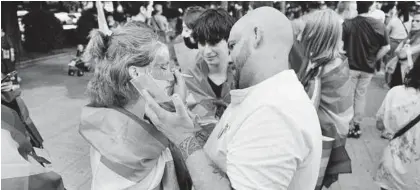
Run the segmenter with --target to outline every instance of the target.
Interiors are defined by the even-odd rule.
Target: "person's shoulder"
[[[86,106],[82,108],[81,117],[81,124],[92,124],[98,127],[101,126],[111,125],[115,127],[115,128],[120,127],[122,127],[131,121],[131,119],[127,116],[114,109],[101,107],[94,107]]]
[[[365,21],[369,24],[376,29],[385,29],[385,24],[378,19],[370,17],[365,17]]]
[[[323,70],[323,74],[325,74],[337,69],[345,69],[347,64],[346,63],[345,64],[346,60],[340,57],[338,57],[334,59],[324,66]]]
[[[397,94],[403,94],[407,92],[408,91],[406,87],[403,85],[399,85],[397,86],[396,86],[390,89],[387,94],[392,97]]]

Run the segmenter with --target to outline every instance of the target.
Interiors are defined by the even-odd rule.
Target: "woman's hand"
[[[406,57],[410,54],[411,56],[411,48],[410,44],[405,44],[398,53],[398,58],[403,59],[408,58]]]
[[[8,92],[13,90],[13,82],[11,81],[7,82],[5,82],[1,83],[1,91],[4,92]]]
[[[174,87],[174,94],[178,94],[183,103],[185,104],[188,91],[186,85],[184,77],[182,76],[180,71],[178,69],[174,69],[174,71],[175,79],[176,83]]]
[[[195,125],[193,121],[190,117],[186,107],[181,99],[180,95],[176,94],[172,95],[172,100],[174,104],[176,112],[170,112],[160,107],[156,101],[152,97],[146,89],[141,92],[146,101],[146,106],[145,113],[156,127],[160,131],[172,142],[178,147],[185,139],[192,137],[199,128],[195,128]]]

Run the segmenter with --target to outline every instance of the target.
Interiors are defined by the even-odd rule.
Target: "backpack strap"
[[[420,121],[420,113],[418,116],[411,121],[404,127],[395,133],[394,138],[393,136],[392,140],[396,138],[401,136],[402,135],[414,126]]]

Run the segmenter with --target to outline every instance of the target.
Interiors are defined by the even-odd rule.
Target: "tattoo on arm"
[[[205,144],[210,134],[205,130],[203,129],[195,133],[195,137],[198,141],[201,147],[202,145],[202,148]]]
[[[202,149],[202,147],[199,142],[194,136],[190,136],[180,143],[179,148],[180,149],[182,154],[182,158],[183,158],[185,162],[189,156],[196,151]]]
[[[221,180],[222,179],[224,178],[228,179],[228,176],[224,172],[220,170],[216,164],[212,163],[210,165],[213,169],[213,174],[215,174],[219,176]]]

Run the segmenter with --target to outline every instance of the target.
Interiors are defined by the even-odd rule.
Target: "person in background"
[[[186,78],[186,83],[189,93],[187,100],[187,107],[205,124],[209,126],[203,126],[202,136],[203,136],[202,142],[205,142],[212,131],[216,122],[219,120],[227,106],[231,101],[229,92],[235,87],[233,71],[229,67],[230,61],[227,40],[228,40],[230,31],[235,22],[234,18],[228,14],[228,12],[222,9],[208,9],[197,19],[193,28],[192,36],[198,44],[199,54],[197,58],[195,67],[188,70],[184,73],[191,75],[192,78]]]
[[[169,25],[168,21],[166,17],[162,15],[163,11],[163,6],[160,4],[155,4],[154,7],[155,14],[151,17],[151,25],[153,29],[157,32],[160,37],[160,40],[163,42],[169,42],[169,39],[167,39],[167,35],[166,34],[169,30]]]
[[[2,27],[1,30],[1,71],[6,74],[16,70],[15,65],[15,53],[12,41],[11,40],[5,33]],[[15,82],[17,82],[17,78],[15,76]]]
[[[181,35],[183,36],[184,42],[187,47],[191,49],[197,49],[198,47],[197,41],[196,43],[191,35],[193,31],[192,30],[196,24],[196,21],[205,10],[205,9],[199,6],[194,6],[192,7],[188,7],[186,10],[182,20],[183,20],[182,26],[183,26],[182,34]]]
[[[404,24],[404,21],[400,19],[401,14],[399,9],[398,11],[396,5],[391,3],[390,6],[394,5],[390,11],[389,12],[390,18],[389,22],[386,27],[387,30],[389,34],[390,42],[390,46],[391,48],[386,57],[386,62],[387,62],[396,55],[395,51],[398,46],[403,40],[407,38],[409,32]]]
[[[388,35],[386,31],[385,25],[378,20],[370,17],[370,12],[375,9],[375,4],[371,1],[358,1],[357,4],[358,16],[352,19],[344,21],[343,26],[343,33],[344,49],[349,62],[352,85],[353,85],[352,94],[354,105],[354,115],[349,132],[348,137],[355,138],[359,138],[361,134],[360,125],[363,119],[366,102],[367,89],[374,74],[377,61],[383,58],[384,55],[390,50],[389,39]]]
[[[2,82],[1,83],[1,102],[2,106],[6,106],[15,112],[16,118],[19,118],[24,127],[27,132],[27,134],[30,138],[30,143],[35,147],[39,148],[43,148],[43,139],[35,125],[30,117],[28,108],[27,107],[20,95],[21,95],[20,85],[13,82],[15,76],[7,79],[7,76],[2,70],[1,75]]]
[[[288,55],[293,43],[293,33],[290,22],[284,14],[271,7],[261,7],[250,12],[242,17],[232,28],[228,42],[231,58],[238,68],[237,84],[239,89],[231,91],[232,101],[203,148],[193,133],[188,131],[197,124],[191,119],[180,95],[175,94],[172,99],[176,107],[176,112],[168,112],[161,108],[147,91],[142,91],[146,98],[147,105],[146,112],[158,129],[181,149],[184,160],[191,175],[195,189],[203,190],[252,189],[281,190],[310,190],[315,188],[320,168],[322,149],[322,137],[318,118],[314,107],[293,70],[289,70],[288,63]]]
[[[197,42],[193,39],[192,34],[192,29],[196,25],[196,21],[205,10],[205,9],[199,6],[195,6],[189,7],[185,10],[182,21],[182,29],[181,36],[183,40],[183,43],[174,44],[174,50],[176,55],[176,59],[178,64],[182,70],[187,70],[195,67],[197,63],[198,52],[198,46]]]
[[[412,20],[412,24],[411,30],[407,38],[401,42],[395,50],[394,56],[389,62],[387,66],[387,73],[391,74],[387,76],[386,80],[389,81],[389,87],[393,87],[395,86],[402,85],[404,81],[404,75],[412,66],[410,62],[412,62],[418,58],[420,54],[420,11],[417,11],[414,15]]]
[[[132,10],[131,17],[131,21],[144,23],[146,24],[150,24],[150,18],[152,17],[153,7],[153,1],[141,1],[131,4],[133,5]]]
[[[357,16],[357,5],[356,1],[340,1],[337,6],[336,12],[338,13],[341,18],[341,21],[344,22],[344,20],[351,19]]]
[[[384,12],[382,10],[382,2],[375,1],[374,4],[373,10],[369,12],[369,15],[373,18],[377,19],[378,20],[382,23],[386,23],[385,22],[386,17]]]
[[[302,82],[308,94],[314,102],[318,114],[322,135],[333,139],[330,155],[323,154],[323,158],[330,161],[321,165],[321,167],[326,170],[320,172],[316,189],[322,189],[324,185],[328,188],[331,184],[337,181],[339,174],[352,172],[350,158],[345,148],[347,132],[349,128],[349,124],[353,116],[352,99],[349,95],[351,90],[350,71],[347,60],[342,54],[342,25],[340,16],[332,10],[328,9],[325,10],[315,11],[312,16],[307,21],[304,29],[302,35],[301,43],[304,48],[304,55],[310,60],[302,66],[300,76]]]
[[[420,117],[420,60],[418,57],[413,67],[407,75],[404,81],[404,85],[393,87],[387,94],[377,114],[377,127],[390,141],[384,151],[374,178],[375,182],[380,186],[381,190],[415,190],[419,189],[420,185],[420,122],[414,120]],[[406,127],[410,122],[414,122],[411,128],[402,133],[398,133],[401,129]]]
[[[113,14],[110,14],[107,16],[107,20],[108,26],[111,30],[117,27],[118,27],[118,23],[114,20],[114,18]]]

